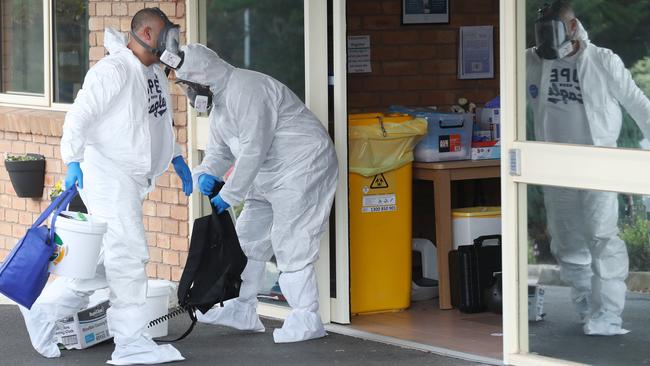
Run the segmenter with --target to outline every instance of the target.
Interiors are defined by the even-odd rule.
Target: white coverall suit
[[[234,163],[232,174],[219,194],[231,207],[244,201],[244,208],[237,222],[236,228],[242,248],[249,260],[242,276],[243,282],[239,298],[227,302],[224,308],[215,308],[204,315],[198,314],[200,321],[229,326],[243,330],[264,331],[256,313],[257,297],[265,271],[265,263],[275,254],[280,272],[279,284],[292,310],[281,329],[274,331],[275,343],[293,342],[321,337],[326,334],[319,316],[317,282],[313,264],[317,260],[320,240],[326,228],[338,178],[337,158],[330,137],[321,123],[296,95],[278,81],[264,74],[231,66],[210,49],[198,44],[186,45],[184,63],[176,72],[177,78],[209,86],[213,95],[213,108],[210,114],[210,136],[205,157],[192,174],[196,180],[204,172],[221,178]]]
[[[183,360],[181,355],[172,345],[156,345],[146,333],[148,315],[145,306],[147,287],[146,263],[149,257],[143,222],[142,203],[149,191],[153,189],[156,177],[165,171],[173,156],[180,155],[180,150],[175,143],[167,78],[159,65],[144,66],[126,45],[125,36],[108,28],[105,33],[105,47],[110,53],[88,71],[83,86],[65,119],[61,148],[62,157],[65,163],[79,161],[84,175],[84,186],[79,191],[90,214],[108,222],[96,278],[88,280],[59,278],[45,290],[30,310],[22,309],[33,346],[44,357],[60,357],[60,352],[53,340],[56,320],[71,315],[87,306],[89,296],[96,290],[108,287],[110,291],[110,307],[107,312],[108,327],[116,346],[109,363],[117,365],[134,364],[150,364]],[[155,112],[166,115],[156,131],[149,131],[148,74],[158,79],[160,92],[155,98],[165,98],[159,102]]]
[[[552,238],[551,249],[560,266],[561,278],[572,287],[572,297],[582,321],[585,335],[613,335],[627,333],[622,327],[621,313],[624,307],[626,292],[625,280],[628,274],[628,255],[626,245],[618,236],[618,208],[617,193],[564,188],[544,187],[544,194],[549,230]],[[532,48],[527,51],[527,99],[534,112],[536,141],[590,144],[606,147],[616,147],[623,120],[621,105],[631,115],[646,137],[650,136],[650,102],[637,86],[620,58],[610,50],[593,45],[589,40],[586,32],[580,23],[575,39],[580,41],[580,50],[576,60],[577,77],[579,81],[589,130],[586,136],[563,136],[557,139],[558,129],[564,128],[562,124],[549,118],[550,104],[546,102],[552,89],[548,82],[554,60],[546,60],[539,57]],[[569,119],[561,122],[566,123],[576,122]]]

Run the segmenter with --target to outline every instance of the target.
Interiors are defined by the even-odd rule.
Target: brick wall
[[[17,197],[4,166],[4,158],[0,159],[0,262],[4,259],[19,238],[23,236],[27,228],[50,203],[49,196],[50,189],[62,176],[62,166],[59,146],[64,113],[33,110],[22,108],[10,108],[0,107],[0,151],[11,154],[40,153],[46,157],[46,166],[45,187],[42,198],[37,199]]]
[[[45,186],[42,199],[24,199],[16,196],[4,166],[0,167],[0,261],[2,261],[16,242],[24,233],[27,227],[49,203],[49,193],[56,182],[65,176],[65,167],[61,161],[59,146],[65,112],[42,111],[25,108],[12,108],[0,107],[0,152],[19,154],[30,152],[41,153],[47,157]],[[144,204],[144,221],[150,253],[150,261],[147,267],[147,273],[151,277],[178,281],[187,256],[188,242],[188,200],[182,192],[180,180],[171,168],[159,180],[156,188],[147,198]],[[181,38],[185,37],[185,1],[90,1],[89,5],[89,57],[91,66],[104,56],[103,35],[105,27],[112,27],[126,33],[130,30],[130,22],[133,15],[144,7],[158,6],[170,17],[171,21],[181,25]],[[177,142],[183,147],[184,156],[187,156],[187,128],[186,101],[180,89],[172,87],[172,101]]]
[[[354,112],[383,110],[391,104],[415,105],[436,105],[440,107],[446,107],[455,103],[459,97],[465,97],[476,103],[485,103],[499,93],[498,44],[499,0],[450,0],[450,24],[408,25],[401,25],[401,1],[393,0],[348,0],[347,5],[348,18],[347,23],[348,35],[370,35],[371,46],[372,74],[348,74],[348,111]],[[475,26],[477,25],[493,25],[495,29],[495,78],[486,80],[457,80],[458,32],[460,26]]]

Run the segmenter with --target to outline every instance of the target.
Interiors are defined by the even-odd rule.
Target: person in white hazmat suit
[[[148,8],[137,12],[132,21],[132,39],[128,44],[123,34],[111,29],[105,31],[105,47],[110,53],[88,71],[83,86],[65,118],[61,147],[62,160],[68,165],[66,188],[76,184],[89,213],[107,222],[107,232],[104,237],[100,260],[95,279],[75,279],[57,278],[54,283],[47,287],[30,310],[21,308],[34,349],[47,358],[60,357],[60,352],[54,341],[55,323],[58,319],[71,315],[87,306],[89,296],[96,290],[108,287],[110,304],[107,314],[108,328],[114,339],[115,348],[108,363],[113,365],[152,364],[183,360],[181,353],[170,345],[157,345],[146,332],[150,314],[146,313],[147,276],[144,267],[149,258],[142,214],[142,205],[146,195],[154,188],[156,178],[162,174],[172,162],[181,180],[185,194],[190,196],[193,183],[190,170],[183,160],[172,126],[172,108],[166,75],[158,64],[159,56],[142,45],[140,41],[155,48],[163,33],[174,38],[174,26],[158,8]]]
[[[280,273],[279,282],[282,291],[292,309],[281,329],[276,329],[273,335],[276,343],[296,342],[326,336],[318,310],[318,292],[314,264],[318,257],[319,242],[326,228],[338,180],[337,158],[329,135],[318,119],[290,89],[276,80],[264,74],[231,66],[210,49],[200,44],[190,44],[183,48],[186,62],[176,71],[176,76],[185,87],[191,104],[196,108],[212,107],[209,117],[210,135],[205,157],[200,165],[192,171],[201,192],[209,196],[216,184],[234,163],[232,173],[218,195],[211,200],[219,212],[244,201],[244,208],[235,225],[242,248],[249,260],[242,275],[243,281],[239,297],[227,302],[223,308],[214,308],[205,314],[197,313],[199,322],[228,326],[241,330],[263,332],[264,328],[256,312],[258,294],[265,272],[265,263],[275,254]]]
[[[527,99],[533,111],[535,138],[539,141],[611,147],[616,147],[623,120],[621,106],[630,114],[646,137],[650,136],[650,102],[637,86],[620,58],[610,50],[593,45],[568,1],[557,1],[540,10],[540,18],[535,22],[536,46],[527,50]],[[621,314],[624,307],[626,292],[625,280],[628,274],[628,255],[625,243],[618,237],[618,202],[616,193],[552,187],[544,187],[544,197],[551,240],[551,250],[559,263],[562,279],[572,287],[572,299],[583,324],[583,332],[588,335],[614,335],[628,333],[622,326]]]

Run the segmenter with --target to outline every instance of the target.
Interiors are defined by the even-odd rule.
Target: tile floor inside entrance
[[[448,310],[439,310],[437,299],[412,303],[411,307],[405,311],[400,312],[353,316],[351,320],[351,328],[362,331],[447,349],[460,352],[496,359],[502,359],[502,319],[501,315],[486,312],[474,314],[463,314],[456,309]]]

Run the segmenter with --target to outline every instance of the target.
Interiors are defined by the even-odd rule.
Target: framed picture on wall
[[[449,23],[449,4],[450,0],[402,0],[402,24],[433,24],[440,23],[444,24]]]

